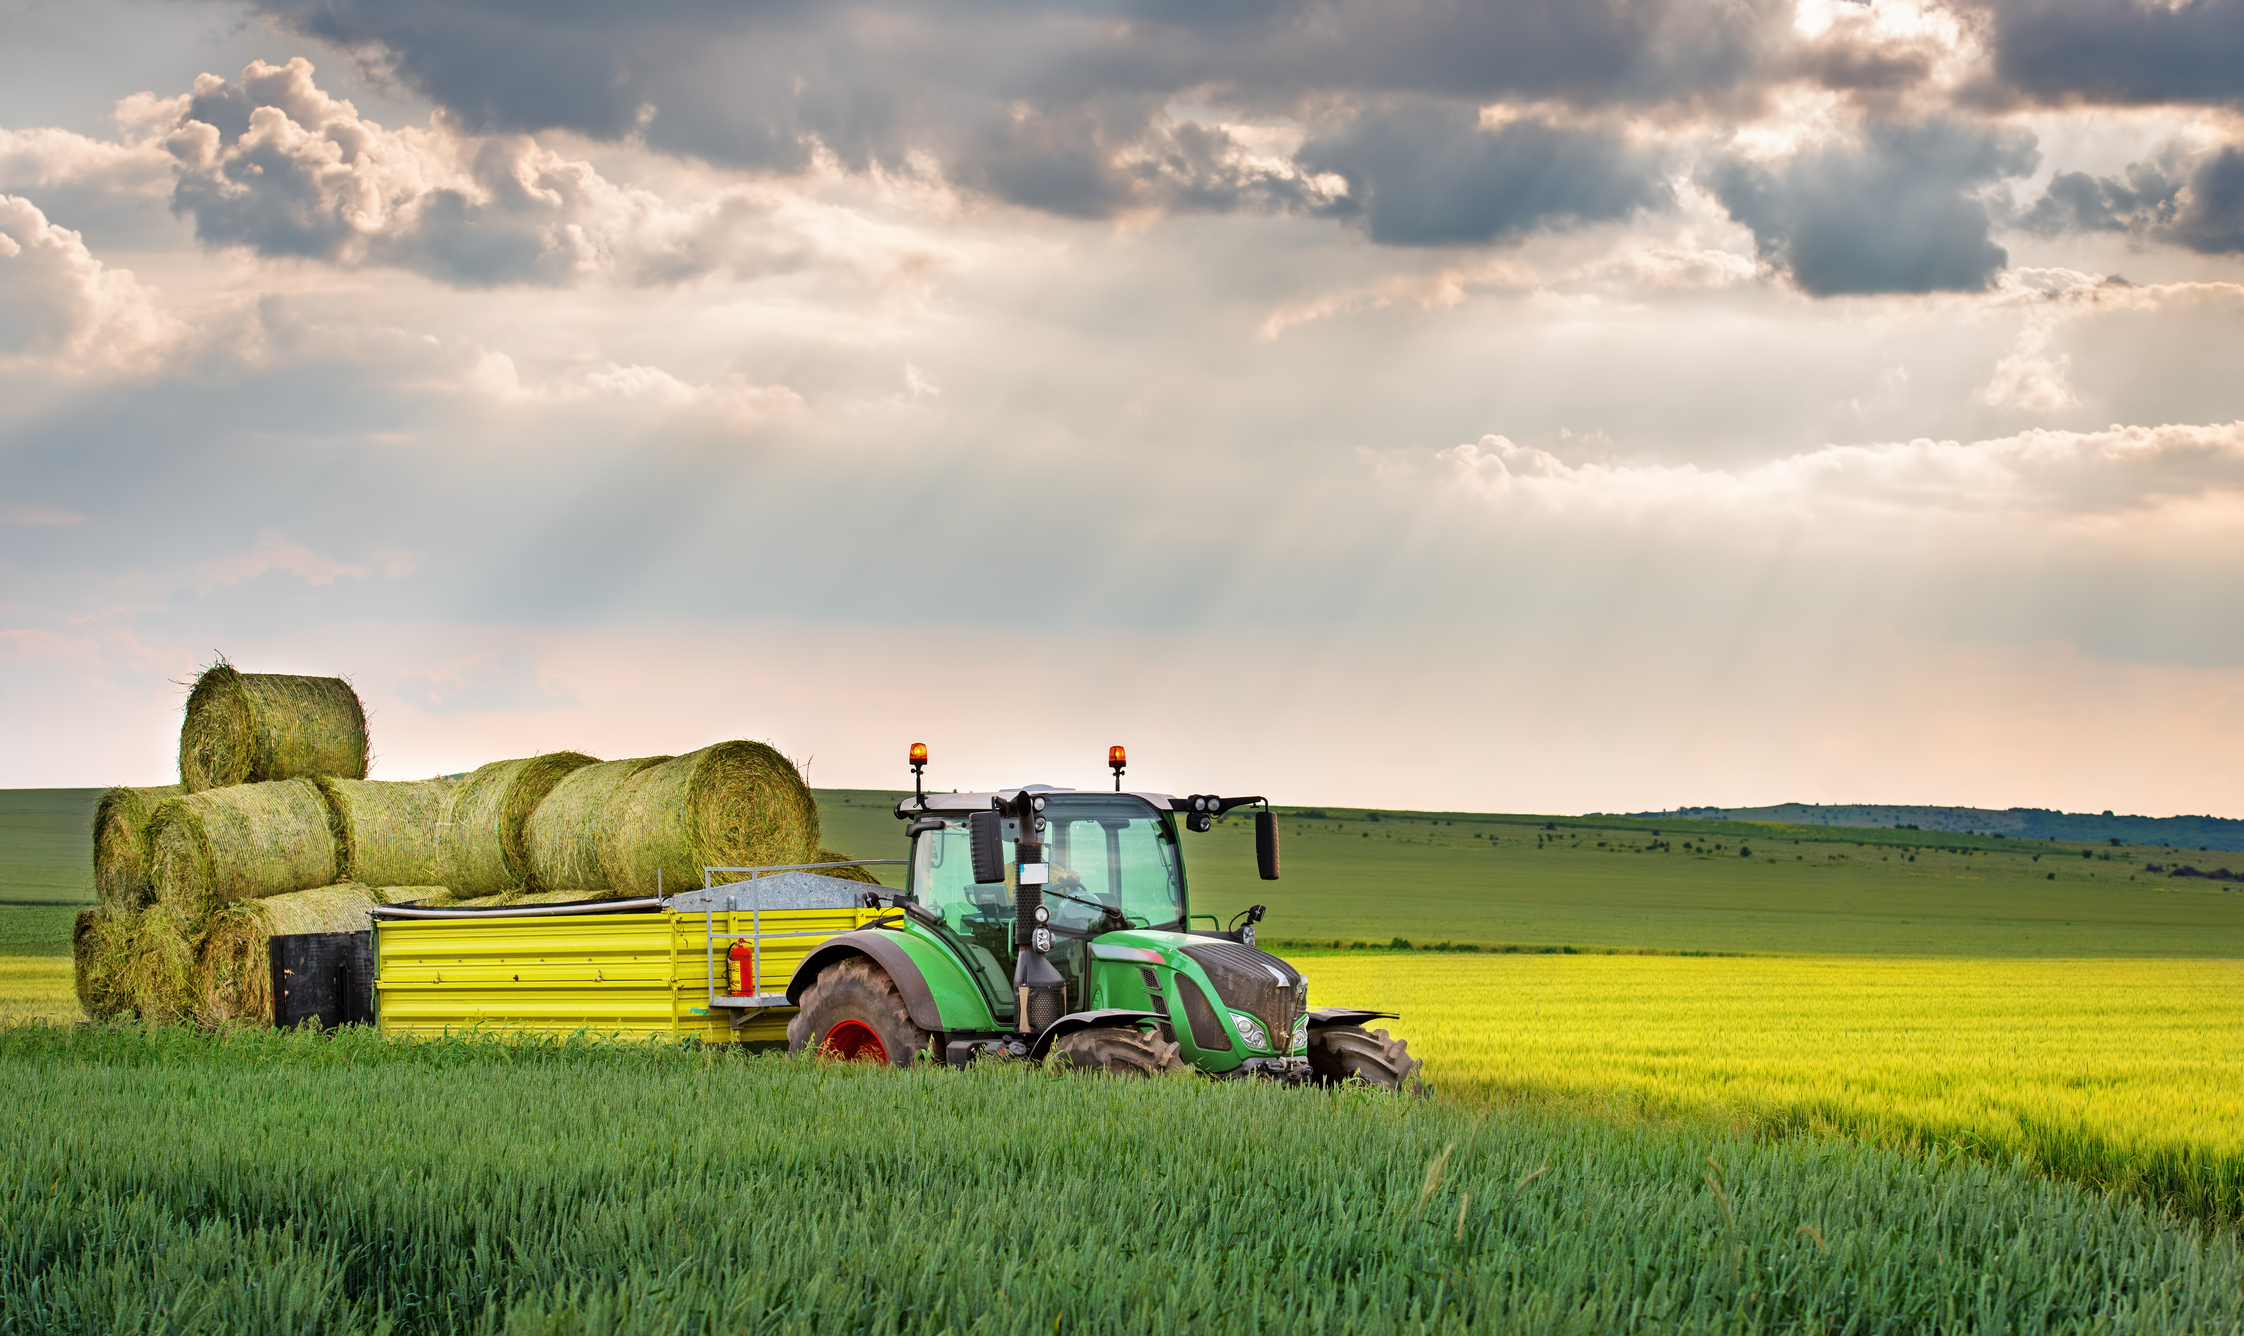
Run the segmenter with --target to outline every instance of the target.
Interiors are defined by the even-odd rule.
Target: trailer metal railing
[[[704,885],[699,895],[672,896],[668,902],[674,906],[679,899],[698,899],[705,918],[705,942],[707,1001],[710,1008],[731,1010],[731,1025],[737,1030],[756,1011],[792,1004],[785,993],[762,993],[762,942],[767,938],[835,935],[832,929],[817,929],[764,932],[760,925],[762,895],[754,882],[774,874],[793,871],[816,873],[824,869],[891,865],[902,866],[906,860],[854,860],[808,864],[749,867],[704,866]],[[746,993],[718,993],[714,943],[719,940],[748,940],[751,952],[750,975],[758,991]],[[744,885],[750,887],[750,932],[715,932],[715,891]],[[712,881],[715,873],[747,873],[744,879],[719,886]],[[726,895],[724,910],[729,916],[740,911],[739,894]]]

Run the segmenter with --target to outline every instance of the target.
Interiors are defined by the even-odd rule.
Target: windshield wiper
[[[1144,925],[1134,923],[1115,906],[1070,895],[1047,886],[1041,892],[1046,895],[1053,896],[1101,911],[1102,918],[1100,931],[1121,930]],[[1112,928],[1107,927],[1108,922],[1115,924]]]

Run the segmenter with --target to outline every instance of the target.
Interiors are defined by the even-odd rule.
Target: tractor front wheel
[[[900,1067],[908,1066],[931,1042],[931,1034],[915,1025],[892,978],[866,957],[854,956],[826,967],[801,998],[801,1008],[788,1025],[789,1052],[816,1051],[846,1060],[869,1061]]]
[[[1169,1075],[1187,1070],[1176,1043],[1164,1041],[1159,1035],[1130,1028],[1107,1026],[1074,1031],[1054,1040],[1045,1059],[1053,1067],[1105,1072],[1117,1076],[1140,1078]]]
[[[1361,1026],[1337,1025],[1312,1029],[1307,1044],[1307,1055],[1312,1072],[1319,1084],[1337,1085],[1359,1077],[1367,1084],[1421,1097],[1429,1093],[1418,1075],[1423,1061],[1410,1057],[1404,1040],[1391,1038],[1386,1030],[1368,1031]]]

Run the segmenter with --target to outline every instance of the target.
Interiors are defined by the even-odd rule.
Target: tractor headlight
[[[1305,1012],[1296,1021],[1293,1028],[1291,1052],[1297,1054],[1305,1054],[1307,1049],[1309,1018]]]
[[[1241,1037],[1251,1049],[1270,1050],[1271,1046],[1266,1032],[1260,1021],[1251,1015],[1235,1011],[1230,1014]]]

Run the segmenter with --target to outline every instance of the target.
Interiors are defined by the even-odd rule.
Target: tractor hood
[[[1274,1052],[1285,1053],[1293,1046],[1295,1025],[1307,1011],[1306,978],[1282,958],[1229,939],[1169,931],[1129,930],[1104,934],[1089,943],[1093,958],[1164,966],[1192,979],[1226,1009],[1256,1017],[1273,1043]],[[1199,1041],[1204,1019],[1194,1013],[1192,992],[1181,993],[1197,1046],[1210,1049],[1219,1045]],[[1226,1021],[1226,1030],[1237,1028]]]

